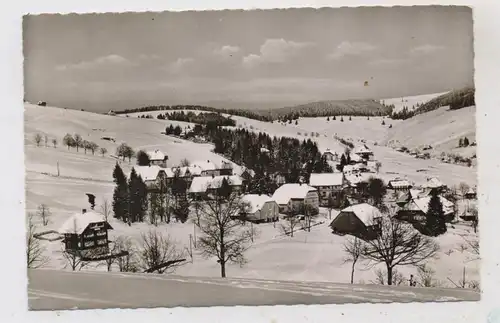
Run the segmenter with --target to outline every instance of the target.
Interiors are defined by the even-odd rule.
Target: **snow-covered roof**
[[[428,179],[427,183],[423,186],[425,187],[430,188],[438,188],[446,186],[445,184],[441,182],[438,178],[434,177],[429,179]]]
[[[467,195],[471,194],[473,194],[471,195],[476,194],[476,192],[474,188],[473,187],[469,188],[469,189],[466,193]]]
[[[290,199],[304,199],[308,193],[308,192],[313,191],[317,191],[315,188],[305,184],[288,183],[281,186],[275,191],[272,197],[277,203],[282,205],[288,203]]]
[[[431,196],[426,196],[428,197],[422,197],[417,199],[413,199],[408,205],[406,208],[407,210],[416,211],[422,211],[423,213],[427,213],[428,209],[428,205],[431,198]],[[443,210],[445,215],[452,213],[453,213],[454,209],[454,204],[450,201],[441,196],[439,196],[441,202],[443,206]]]
[[[162,161],[165,159],[166,155],[162,152],[159,150],[157,149],[153,151],[148,151],[147,154],[148,155],[150,160],[152,161],[156,161],[158,160]]]
[[[408,180],[402,179],[393,179],[395,180],[391,180],[387,183],[392,187],[395,188],[399,188],[410,187],[411,185],[411,184]]]
[[[155,181],[160,171],[165,171],[165,169],[160,167],[156,165],[153,165],[149,166],[133,166],[133,167],[138,175],[140,175],[143,181]]]
[[[356,173],[354,174],[349,174],[345,176],[346,180],[353,186],[355,186],[361,182],[367,182],[372,175],[373,174],[367,173]]]
[[[182,167],[174,167],[166,168],[165,170],[167,177],[168,178],[172,178],[174,177],[177,170],[179,170],[179,176],[182,177],[186,176],[189,170],[189,174],[193,176],[200,176],[202,171],[200,167],[194,166],[184,166]]]
[[[231,186],[237,186],[242,185],[242,180],[240,176],[236,175],[230,176],[217,176],[213,177],[209,176],[194,177],[189,190],[190,193],[204,193],[209,188],[220,188],[222,184],[224,178],[226,178]]]
[[[309,185],[314,187],[321,186],[338,186],[343,184],[343,177],[344,177],[343,173],[312,173],[311,175],[310,173]]]
[[[84,213],[76,213],[69,217],[58,230],[58,233],[63,234],[71,234],[75,233],[78,234],[82,234],[83,232],[90,224],[104,222],[106,217],[100,213],[91,210]]]
[[[343,213],[353,213],[366,225],[370,225],[373,218],[382,217],[382,214],[379,209],[369,204],[365,203],[360,203],[362,204],[358,204],[350,206],[342,210],[339,214],[340,217]]]
[[[354,149],[354,154],[373,154],[373,153],[365,144],[359,146]]]
[[[430,192],[429,190],[415,189],[410,189],[411,198],[413,199],[417,199],[419,198],[428,196]]]
[[[351,154],[350,157],[351,160],[356,162],[360,162],[363,161],[363,158],[358,155],[355,153],[353,154]]]
[[[270,202],[274,202],[274,201],[271,197],[267,195],[252,194],[248,194],[243,196],[241,198],[243,202],[248,203],[249,209],[246,211],[249,213],[255,213],[255,212],[260,210],[265,203]]]
[[[191,162],[191,166],[199,167],[202,171],[214,170],[218,169],[218,165],[217,167],[216,164],[210,161],[197,161],[192,163]]]

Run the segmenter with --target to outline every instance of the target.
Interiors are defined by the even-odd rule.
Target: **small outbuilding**
[[[399,191],[408,191],[412,188],[412,184],[407,180],[406,179],[396,178],[397,179],[390,180],[387,185],[387,188],[392,190]]]

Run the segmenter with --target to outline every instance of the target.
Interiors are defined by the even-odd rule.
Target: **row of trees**
[[[54,148],[58,148],[57,147],[58,142],[56,138],[50,139],[49,138],[47,135],[42,136],[40,133],[36,133],[33,138],[35,143],[37,147],[41,147],[40,146],[43,140],[45,147],[48,147],[50,143],[51,144],[52,144]]]
[[[77,152],[79,151],[79,148],[83,148],[85,153],[89,150],[94,155],[96,151],[99,149],[99,152],[103,157],[107,152],[107,149],[103,147],[99,148],[99,145],[94,142],[90,141],[84,140],[81,135],[78,134],[72,135],[68,133],[63,138],[63,143],[66,147],[67,145],[68,150],[71,148],[76,148]]]
[[[468,147],[470,144],[469,139],[466,137],[462,138],[460,138],[459,141],[458,147]]]

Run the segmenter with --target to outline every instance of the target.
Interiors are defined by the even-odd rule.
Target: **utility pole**
[[[59,162],[57,162],[57,175],[59,178],[60,175]]]

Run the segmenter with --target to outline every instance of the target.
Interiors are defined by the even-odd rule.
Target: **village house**
[[[166,168],[165,171],[167,179],[167,185],[170,186],[172,185],[172,182],[176,175],[177,176],[178,176],[187,182],[189,186],[192,181],[193,177],[201,176],[202,172],[201,168],[196,166],[185,166],[181,167],[174,167]]]
[[[423,187],[431,190],[435,190],[438,192],[442,192],[448,187],[437,178],[435,177],[431,177],[433,178],[428,178],[426,184],[423,185]]]
[[[367,161],[373,158],[373,151],[368,148],[365,144],[364,144],[355,148],[353,152],[354,154],[362,158],[362,159]]]
[[[329,225],[333,233],[342,235],[347,234],[366,240],[376,238],[380,231],[380,221],[383,216],[379,209],[366,203],[359,204],[353,205],[342,210]]]
[[[108,231],[113,229],[103,215],[92,210],[87,212],[84,208],[81,213],[76,213],[69,217],[58,230],[58,233],[64,236],[63,242],[65,247],[66,252],[74,253],[80,256],[94,256],[106,254],[109,252],[109,248]]]
[[[413,198],[401,207],[398,211],[395,217],[399,220],[406,221],[410,223],[414,223],[421,224],[425,223],[428,210],[428,207],[431,196],[427,195],[428,196],[420,196]],[[441,196],[439,198],[443,207],[444,215],[446,222],[451,222],[455,217],[455,212],[454,205],[452,202]]]
[[[389,181],[387,185],[387,188],[395,191],[409,191],[412,187],[412,185],[408,180],[399,178],[395,178],[395,179]]]
[[[345,178],[343,173],[311,173],[309,181],[309,185],[314,188],[317,189],[319,197],[319,204],[322,206],[327,206],[329,201],[335,193],[339,193],[343,188],[346,183]]]
[[[167,164],[168,156],[164,154],[164,153],[157,149],[153,151],[148,151],[147,154],[149,156],[150,164],[164,168],[168,167],[167,166]]]
[[[319,209],[319,198],[317,189],[308,185],[304,184],[289,183],[281,186],[273,193],[272,199],[278,203],[279,207],[281,213],[288,213],[293,210],[298,210],[305,205],[309,205],[315,209]]]
[[[217,190],[221,188],[224,179],[226,179],[234,194],[239,194],[242,189],[242,178],[237,175],[233,175],[229,176],[206,176],[194,177],[189,188],[188,192],[191,198],[196,199],[204,199],[217,194]]]
[[[477,199],[477,193],[475,188],[472,187],[466,192],[464,197],[469,200],[476,199]]]
[[[323,153],[323,157],[325,157],[326,161],[330,161],[335,162],[339,161],[339,155],[335,152],[333,152],[329,149],[328,149]]]
[[[167,186],[167,178],[166,174],[165,169],[155,165],[153,166],[136,166],[132,167],[136,171],[137,175],[139,175],[146,185],[148,192],[159,192],[161,191],[166,192]]]
[[[266,195],[252,194],[242,195],[242,202],[245,204],[245,208],[241,212],[245,219],[250,221],[257,222],[266,222],[277,221],[279,217],[279,207],[277,203],[270,197]]]
[[[201,176],[229,176],[233,175],[233,165],[229,162],[222,161],[220,165],[214,163],[209,160],[205,161],[199,161],[191,163],[191,166],[199,167],[201,170]]]

